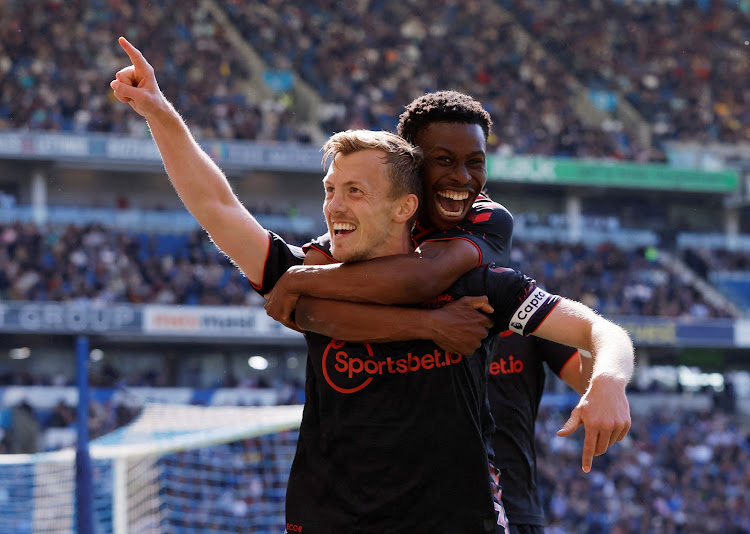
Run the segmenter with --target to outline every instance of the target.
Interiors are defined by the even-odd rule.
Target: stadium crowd
[[[657,253],[654,249],[646,248],[624,249],[610,243],[604,243],[595,247],[523,242],[516,240],[511,251],[511,266],[532,275],[546,289],[584,303],[603,314],[614,315],[680,317],[727,317],[732,316],[726,310],[718,309],[706,301],[696,289],[668,271],[653,259]]]
[[[615,0],[575,1],[504,0],[500,3],[515,15],[525,28],[539,38],[546,48],[590,89],[614,91],[624,96],[652,125],[654,133],[659,139],[733,143],[750,140],[750,95],[745,87],[736,81],[750,78],[750,63],[748,56],[750,33],[750,3],[734,0],[714,0],[667,2],[624,2]]]
[[[536,54],[519,35],[512,19],[507,17],[489,0],[435,4],[423,1],[406,2],[387,0],[345,5],[328,0],[295,4],[276,0],[261,6],[257,3],[233,2],[225,7],[244,35],[272,66],[279,68],[292,68],[321,94],[329,106],[322,122],[327,131],[337,131],[352,127],[393,130],[405,103],[425,92],[449,88],[469,93],[483,103],[495,120],[497,127],[489,142],[491,151],[498,150],[508,154],[537,154],[579,157],[613,157],[625,159],[649,159],[650,154],[625,133],[615,120],[604,126],[587,126],[569,102],[576,89],[564,65],[549,56]]]
[[[125,107],[116,105],[107,89],[114,65],[126,64],[113,36],[126,35],[143,48],[160,74],[161,89],[185,117],[192,131],[201,138],[310,142],[310,136],[294,115],[290,87],[299,76],[321,96],[320,127],[329,132],[355,127],[393,129],[404,104],[425,91],[450,88],[468,92],[485,104],[497,123],[489,148],[505,154],[536,154],[573,157],[603,157],[643,161],[663,160],[662,151],[640,145],[615,116],[593,125],[572,101],[573,96],[587,99],[589,89],[621,93],[651,124],[657,139],[735,142],[748,139],[748,98],[744,88],[733,81],[747,77],[748,10],[744,2],[725,0],[667,3],[577,2],[572,6],[559,2],[471,0],[463,3],[385,0],[343,4],[329,0],[309,2],[227,2],[222,5],[232,24],[266,62],[268,79],[287,78],[272,98],[260,101],[249,88],[250,69],[220,23],[205,9],[183,10],[175,0],[144,3],[89,1],[32,3],[15,0],[0,15],[0,128],[147,135],[145,124]],[[529,37],[545,47],[542,53],[529,44]]]
[[[126,62],[115,41],[118,35],[128,35],[147,49],[153,65],[160,74],[161,89],[178,108],[194,133],[199,137],[267,141],[309,141],[309,136],[296,127],[287,105],[281,99],[255,100],[246,84],[250,74],[246,63],[227,39],[221,25],[204,9],[187,9],[177,0],[161,0],[153,2],[115,2],[79,0],[67,2],[29,2],[10,0],[0,11],[0,129],[37,130],[75,132],[102,132],[141,136],[148,136],[147,125],[127,107],[116,101],[108,86],[114,71]]]
[[[750,491],[750,478],[745,468],[750,460],[750,440],[746,428],[741,426],[741,417],[718,410],[700,412],[681,409],[665,413],[657,409],[647,414],[633,414],[631,430],[626,442],[611,449],[596,459],[591,473],[587,475],[580,471],[580,442],[554,436],[556,431],[567,416],[564,411],[543,407],[538,421],[537,436],[538,466],[548,524],[546,531],[550,534],[580,534],[640,532],[650,534],[700,532],[740,534],[750,532],[750,508],[747,498]]]
[[[89,301],[102,303],[123,302],[142,304],[257,305],[263,300],[250,287],[243,275],[214,245],[203,230],[181,235],[133,233],[106,228],[102,225],[47,227],[16,223],[0,226],[0,299],[27,301]],[[527,243],[516,240],[512,253],[512,266],[535,277],[547,289],[585,303],[600,312],[611,315],[729,317],[731,313],[711,306],[693,287],[649,258],[648,249],[640,248],[627,250],[610,243],[597,246]],[[287,236],[292,243],[301,244],[313,236]]]

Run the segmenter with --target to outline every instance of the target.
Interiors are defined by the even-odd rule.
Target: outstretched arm
[[[199,146],[181,117],[160,91],[153,69],[138,49],[128,42],[124,37],[120,37],[119,43],[133,64],[117,72],[116,77],[110,84],[118,100],[129,105],[147,120],[150,130],[159,150],[169,177],[183,203],[208,233],[216,245],[238,265],[253,284],[257,286],[261,285],[265,260],[269,245],[269,234],[246,209],[235,195],[222,171]]]
[[[625,390],[627,384],[632,376],[634,364],[634,350],[630,338],[624,329],[602,317],[586,306],[563,298],[537,329],[533,335],[589,351],[593,362],[581,362],[579,388],[584,382],[587,367],[591,369],[591,377],[583,396],[558,435],[569,436],[581,425],[585,427],[582,467],[585,472],[590,471],[594,456],[603,454],[607,448],[626,436],[631,426],[630,412]]]
[[[321,265],[293,267],[281,278],[266,303],[267,314],[288,326],[292,323],[291,316],[300,296],[305,295],[326,299],[345,300],[389,305],[417,303],[422,302],[443,292],[462,275],[479,264],[480,258],[476,247],[465,240],[456,239],[444,241],[426,242],[419,252],[383,257],[357,263]]]

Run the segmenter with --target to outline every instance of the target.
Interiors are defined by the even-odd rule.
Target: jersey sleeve
[[[484,277],[486,293],[490,304],[495,310],[492,316],[495,334],[508,329],[525,336],[531,335],[559,302],[560,297],[549,293],[537,286],[535,280],[517,271],[500,267],[489,266],[484,268]]]
[[[251,284],[258,294],[264,295],[271,291],[281,276],[292,266],[302,264],[304,260],[304,252],[301,247],[287,244],[278,234],[269,231],[269,247],[262,278],[262,285],[258,286]]]
[[[481,195],[473,205],[465,220],[456,227],[446,231],[440,231],[427,235],[420,243],[425,242],[458,239],[463,239],[472,243],[478,250],[480,257],[479,266],[493,263],[497,265],[507,266],[509,262],[513,228],[513,218],[510,212],[503,206]]]
[[[539,354],[543,355],[543,359],[554,373],[559,376],[563,368],[568,361],[577,354],[578,349],[550,341],[545,339],[537,338],[536,340]]]
[[[311,249],[315,249],[324,255],[330,260],[335,263],[338,263],[338,261],[334,259],[331,253],[331,241],[329,233],[326,234],[314,239],[303,246],[302,249],[305,254]]]

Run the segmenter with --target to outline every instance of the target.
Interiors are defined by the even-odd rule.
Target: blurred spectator
[[[47,421],[47,427],[67,428],[75,423],[76,419],[76,415],[74,409],[66,404],[64,400],[60,400],[55,407]]]
[[[7,436],[8,452],[12,454],[30,454],[42,450],[41,443],[41,426],[32,407],[25,399],[12,409],[10,426],[7,431]]]

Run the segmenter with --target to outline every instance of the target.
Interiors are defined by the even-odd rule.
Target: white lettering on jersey
[[[537,287],[526,298],[517,309],[510,322],[509,329],[517,333],[523,335],[527,324],[533,315],[546,303],[550,296],[547,292]]]

